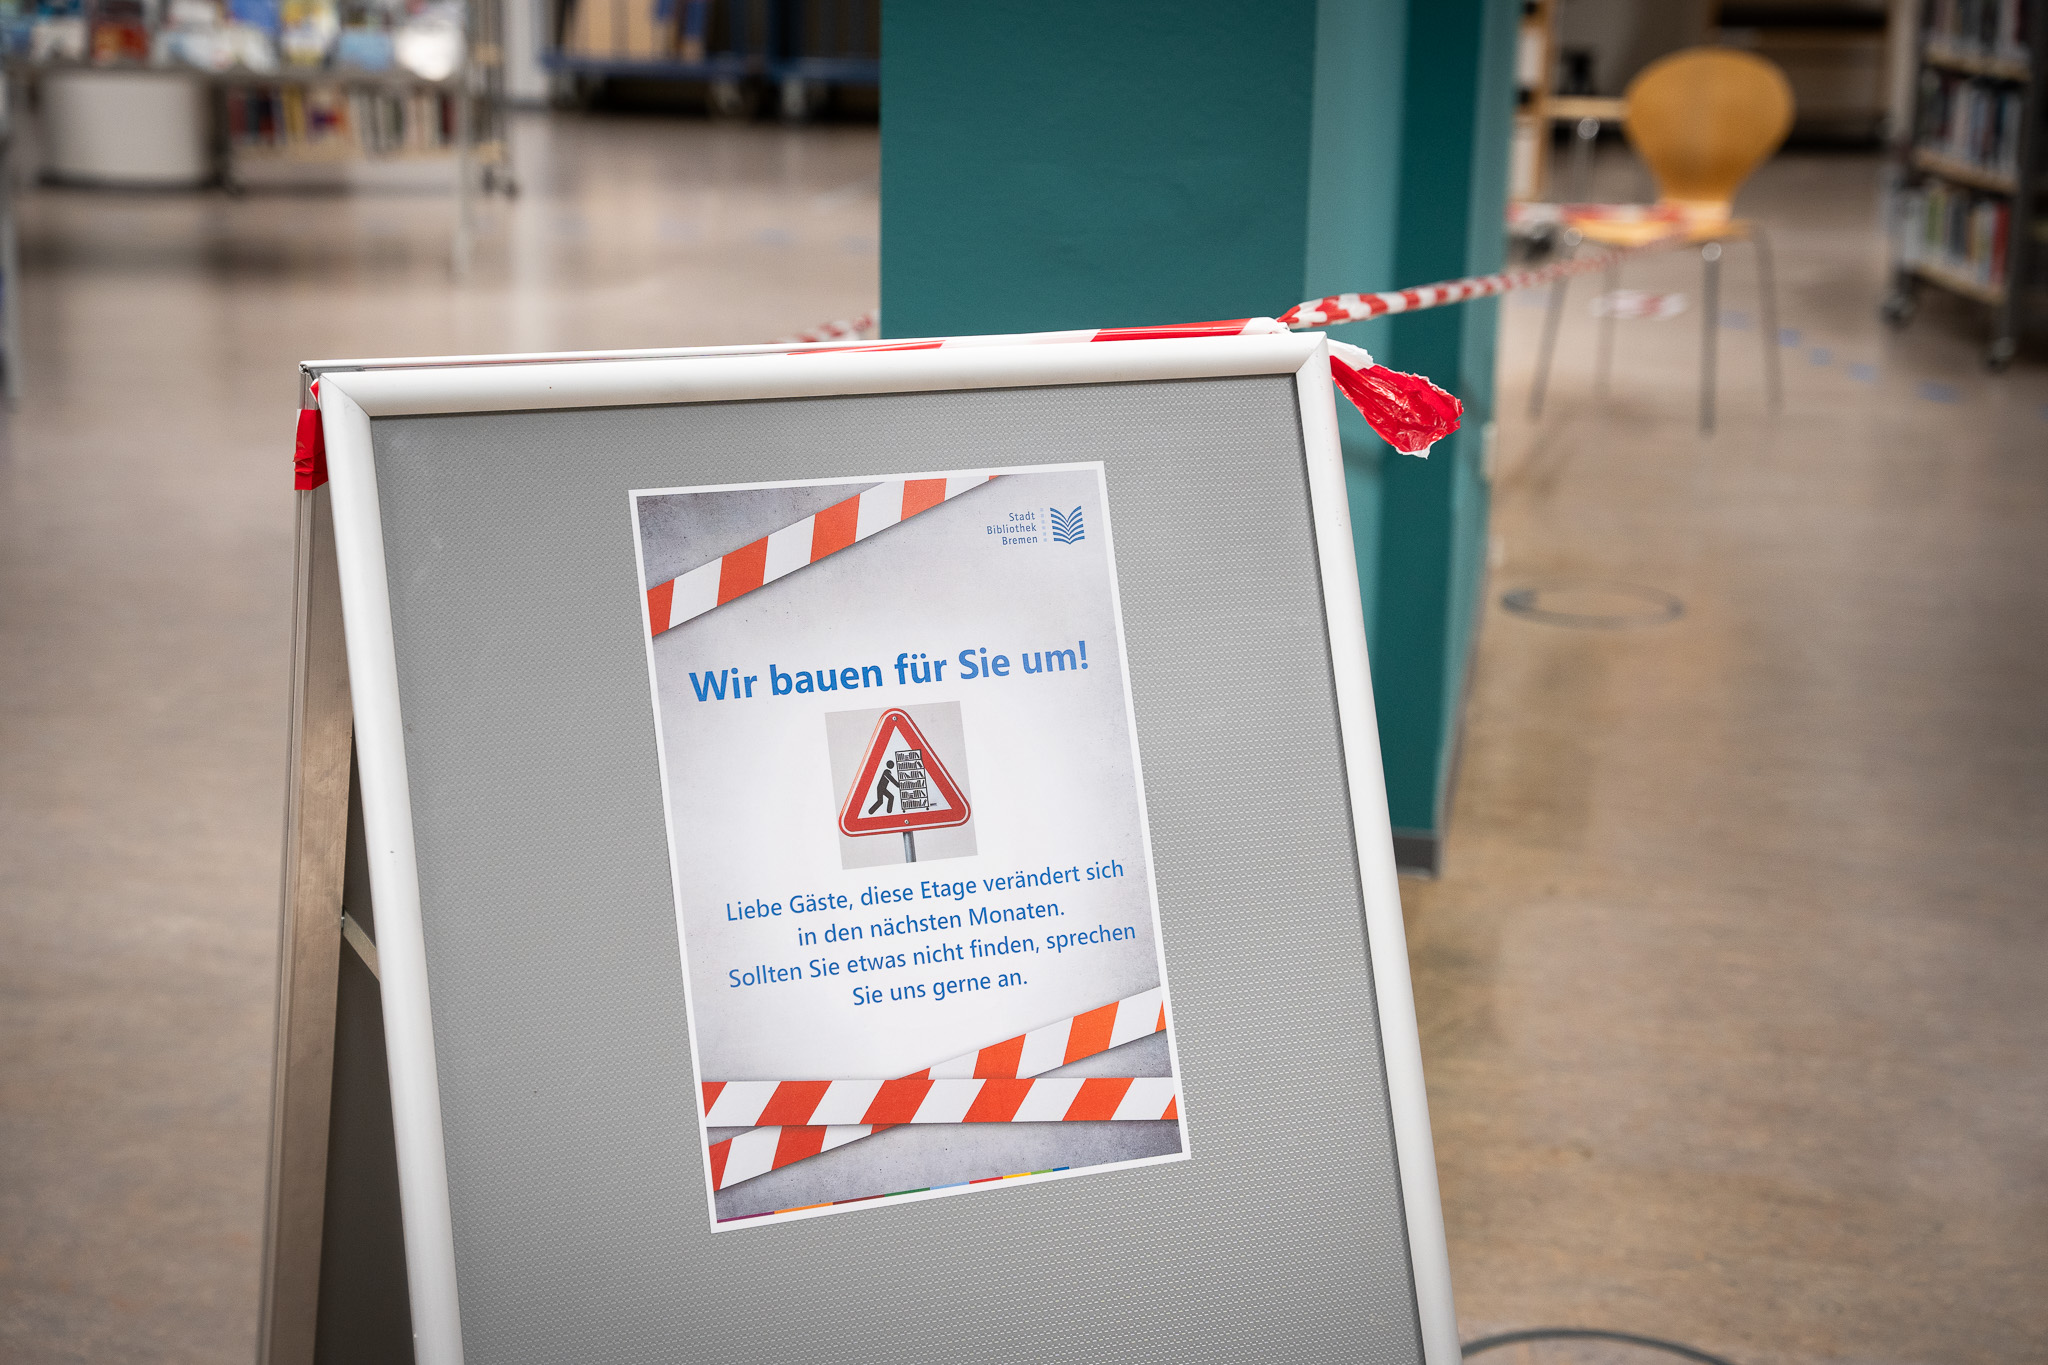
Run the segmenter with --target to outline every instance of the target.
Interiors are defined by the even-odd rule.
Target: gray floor
[[[1581,631],[1486,613],[1445,877],[1405,885],[1457,1290],[1467,1333],[1567,1320],[1677,1336],[1744,1361],[1900,1365],[2035,1359],[2048,1335],[2048,1036],[2040,886],[2047,867],[2048,382],[2037,365],[1994,380],[1976,368],[1974,314],[1935,306],[1903,337],[1879,331],[1874,158],[1789,156],[1762,174],[1747,207],[1777,226],[1785,282],[1789,403],[1781,419],[1763,414],[1747,259],[1731,252],[1719,436],[1692,431],[1698,314],[1623,324],[1611,397],[1593,396],[1587,284],[1576,292],[1549,416],[1521,418],[1540,307],[1507,303],[1491,592],[1576,575],[1656,587],[1683,598],[1685,615],[1656,629]],[[558,120],[522,124],[522,199],[488,208],[477,273],[458,287],[445,274],[447,204],[433,195],[192,197],[35,194],[24,208],[29,397],[0,431],[0,1358],[25,1361],[246,1361],[252,1351],[266,1116],[287,635],[293,361],[311,356],[763,340],[866,308],[876,296],[873,132]],[[1697,293],[1697,263],[1673,257],[1632,267],[1627,284]]]
[[[1593,282],[1575,287],[1546,420],[1525,418],[1541,301],[1526,295],[1507,305],[1491,594],[1471,690],[1446,876],[1404,888],[1457,1289],[1467,1335],[1541,1323],[1594,1324],[1674,1337],[1745,1362],[2012,1362],[2041,1359],[2048,1331],[2048,926],[2048,706],[2048,384],[2038,363],[1995,378],[1980,369],[1981,312],[1930,302],[1910,332],[1889,335],[1873,316],[1882,277],[1872,158],[1792,155],[1766,170],[1742,206],[1774,226],[1785,298],[1787,406],[1765,415],[1751,258],[1731,247],[1721,338],[1723,426],[1711,440],[1694,433],[1699,259],[1674,255],[1630,265],[1623,286],[1686,293],[1693,307],[1673,320],[1620,322],[1610,397],[1594,396]],[[1572,630],[1503,612],[1506,591],[1561,580],[1606,580],[1675,593],[1686,614],[1658,627]]]

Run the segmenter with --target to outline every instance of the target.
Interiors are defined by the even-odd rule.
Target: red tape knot
[[[325,484],[328,479],[321,414],[318,409],[306,408],[298,412],[294,457],[294,488],[298,491],[311,491]]]
[[[1463,408],[1461,401],[1422,376],[1393,371],[1378,365],[1359,370],[1332,356],[1332,379],[1378,434],[1403,454],[1424,455],[1434,443],[1460,429]]]

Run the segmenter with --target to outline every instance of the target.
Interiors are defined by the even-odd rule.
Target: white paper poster
[[[632,504],[649,630],[649,660],[714,1228],[742,1227],[913,1198],[1183,1159],[1187,1155],[1104,482],[1099,463],[983,473],[896,474],[851,480],[635,491]]]

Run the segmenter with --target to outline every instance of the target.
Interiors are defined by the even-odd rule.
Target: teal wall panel
[[[883,7],[882,324],[894,336],[1156,324],[1274,313],[1297,301],[1306,224],[1317,6],[1313,0],[1265,0],[1261,3],[1056,0],[891,0]]]
[[[1380,359],[1396,368],[1427,374],[1465,401],[1465,425],[1423,462],[1390,457],[1383,461],[1374,668],[1393,825],[1398,831],[1437,834],[1443,825],[1458,736],[1458,717],[1485,570],[1488,499],[1483,460],[1494,403],[1493,364],[1499,305],[1489,300],[1392,319]],[[1500,0],[1417,0],[1409,14],[1406,106],[1395,257],[1401,284],[1420,284],[1500,269],[1505,256],[1504,218],[1513,88],[1513,59],[1519,6]]]
[[[1406,64],[1407,0],[1356,0],[1322,5],[1317,20],[1307,228],[1298,301],[1346,291],[1377,290],[1398,285],[1395,257],[1399,202],[1392,191],[1400,173]],[[1382,466],[1390,450],[1349,403],[1338,402],[1338,419],[1369,650],[1376,648],[1378,559]],[[1386,346],[1387,324],[1381,321],[1330,328],[1331,336],[1373,350]]]

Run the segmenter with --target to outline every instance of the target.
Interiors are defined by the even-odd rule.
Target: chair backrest
[[[1626,89],[1625,133],[1655,179],[1661,200],[1679,204],[1698,216],[1726,216],[1739,185],[1784,141],[1793,120],[1794,102],[1789,83],[1775,64],[1749,53],[1727,48],[1699,47],[1678,52],[1650,64]]]

